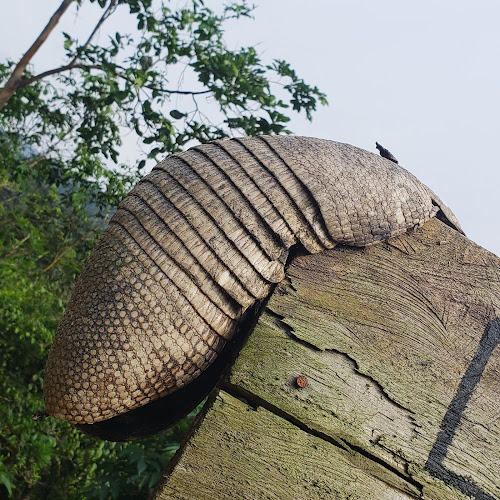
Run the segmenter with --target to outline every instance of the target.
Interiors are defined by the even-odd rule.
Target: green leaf
[[[6,471],[0,471],[0,485],[3,485],[7,489],[9,496],[12,494],[14,488],[14,484],[12,480],[14,478]]]
[[[65,39],[64,44],[64,49],[66,50],[70,49],[70,48],[74,42],[74,41],[67,33],[63,32],[63,35]]]
[[[169,113],[172,118],[176,119],[180,119],[186,117],[186,114],[174,109],[175,110],[171,110],[170,113]]]

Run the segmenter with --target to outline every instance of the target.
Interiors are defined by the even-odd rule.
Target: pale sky
[[[500,256],[500,163],[495,147],[500,141],[500,4],[499,0],[423,0],[411,2],[398,0],[254,0],[257,5],[254,20],[237,21],[229,26],[226,34],[230,45],[254,45],[267,63],[274,58],[286,59],[307,82],[316,85],[328,95],[330,106],[319,110],[311,124],[301,117],[294,118],[289,127],[297,134],[319,137],[348,143],[375,152],[375,141],[380,142],[398,158],[400,164],[435,191],[455,212],[468,238]],[[0,20],[0,60],[10,57],[17,60],[27,49],[59,5],[61,0],[18,0],[4,3]],[[66,13],[56,33],[41,50],[34,62],[38,72],[58,65],[55,56],[62,45],[60,31],[81,33],[82,40],[96,21],[99,11],[89,7],[77,16],[74,9]],[[105,26],[110,33],[127,31],[128,16],[119,14]],[[218,8],[222,0],[205,0],[207,7]]]

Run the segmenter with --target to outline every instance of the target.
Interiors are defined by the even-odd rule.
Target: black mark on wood
[[[451,403],[442,421],[438,435],[429,455],[425,468],[431,475],[456,488],[464,494],[479,500],[495,500],[495,498],[483,491],[471,481],[447,469],[443,464],[446,454],[455,434],[463,414],[472,395],[496,346],[500,343],[500,319],[496,318],[489,321],[482,337],[476,354],[472,360],[463,377],[456,394]]]

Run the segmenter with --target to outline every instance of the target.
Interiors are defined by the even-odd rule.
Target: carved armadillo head
[[[332,248],[339,243],[358,246],[369,245],[419,226],[439,212],[450,225],[460,229],[454,215],[430,190],[404,169],[386,159],[348,145],[305,137],[271,136],[221,141],[192,148],[186,152],[168,157],[140,182],[121,203],[80,276],[57,333],[47,362],[44,394],[48,413],[74,424],[92,424],[112,418],[174,393],[192,382],[211,365],[236,330],[245,310],[270,292],[272,285],[282,279],[289,248],[299,243],[312,253]]]

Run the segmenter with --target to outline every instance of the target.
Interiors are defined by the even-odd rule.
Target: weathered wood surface
[[[296,258],[288,268],[286,280],[275,289],[255,328],[193,433],[180,451],[154,499],[238,498],[261,499],[367,498],[500,499],[500,349],[495,349],[500,339],[500,259],[434,219],[415,232],[367,249],[338,248],[324,253]],[[299,389],[294,382],[298,374],[307,377],[309,386]]]
[[[267,498],[272,499],[294,498],[301,499],[330,498],[345,498],[412,499],[411,495],[403,491],[417,492],[415,487],[411,488],[404,480],[380,465],[302,430],[293,424],[260,406],[255,408],[221,390],[203,424],[205,432],[198,432],[187,444],[182,461],[177,466],[176,473],[182,469],[182,473],[176,475],[176,480],[169,483],[158,498],[171,499],[218,499],[222,498],[245,499]],[[203,460],[189,460],[192,455],[207,457]],[[246,456],[242,461],[239,456],[242,452]]]

